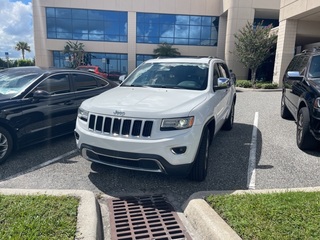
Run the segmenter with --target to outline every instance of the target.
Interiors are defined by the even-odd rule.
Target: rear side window
[[[96,88],[99,86],[97,81],[95,77],[83,74],[73,74],[72,77],[74,83],[75,91],[80,91],[92,89]]]
[[[69,80],[67,74],[58,74],[50,76],[40,83],[36,88],[36,90],[42,90],[46,91],[52,95],[56,94],[60,94],[67,93],[71,92]]]

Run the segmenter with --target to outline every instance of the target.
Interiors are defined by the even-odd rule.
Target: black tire
[[[297,120],[296,140],[298,147],[302,150],[313,150],[319,146],[319,143],[314,137],[310,131],[309,127],[310,125],[310,119],[309,112],[307,108],[308,107],[304,107],[299,110]]]
[[[198,150],[198,152],[195,159],[191,170],[188,177],[190,180],[197,181],[204,181],[207,175],[208,167],[209,151],[210,139],[209,130],[207,127],[204,131]]]
[[[231,107],[231,109],[228,117],[222,127],[223,130],[227,130],[228,131],[232,129],[233,127],[234,120],[235,104],[233,103]]]
[[[2,163],[8,158],[12,151],[13,147],[13,142],[12,138],[10,134],[7,130],[2,127],[0,127],[0,164]]]
[[[281,117],[284,119],[292,119],[293,117],[286,105],[285,102],[285,98],[284,94],[282,94],[281,103]]]

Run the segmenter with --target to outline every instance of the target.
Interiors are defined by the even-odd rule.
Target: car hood
[[[206,91],[195,91],[179,89],[149,88],[125,87],[117,87],[103,93],[95,97],[89,99],[83,102],[82,107],[86,110],[96,113],[119,116],[153,118],[162,117],[172,117],[183,114],[187,116],[191,110],[205,100],[207,96]]]
[[[311,80],[313,81],[309,81],[309,84],[313,86],[315,89],[316,87],[316,90],[320,92],[320,78],[315,78],[313,79]]]

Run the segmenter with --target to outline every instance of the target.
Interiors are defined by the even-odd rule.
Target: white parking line
[[[257,136],[258,122],[259,114],[257,111],[255,114],[253,128],[252,133],[252,137],[250,147],[250,152],[248,166],[247,184],[247,188],[250,189],[255,189],[256,173],[256,161],[257,141]]]
[[[49,165],[73,154],[77,152],[77,149],[73,150],[57,157],[53,159],[47,161],[31,168],[24,171],[10,176],[4,179],[0,180],[0,182],[7,181],[7,180],[15,178],[28,173],[44,167]]]

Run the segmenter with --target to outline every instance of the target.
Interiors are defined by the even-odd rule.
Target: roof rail
[[[301,53],[304,54],[310,52],[310,50],[306,49],[304,50],[302,50]]]
[[[313,47],[313,52],[316,52],[320,51],[320,46],[316,46],[318,47]]]

